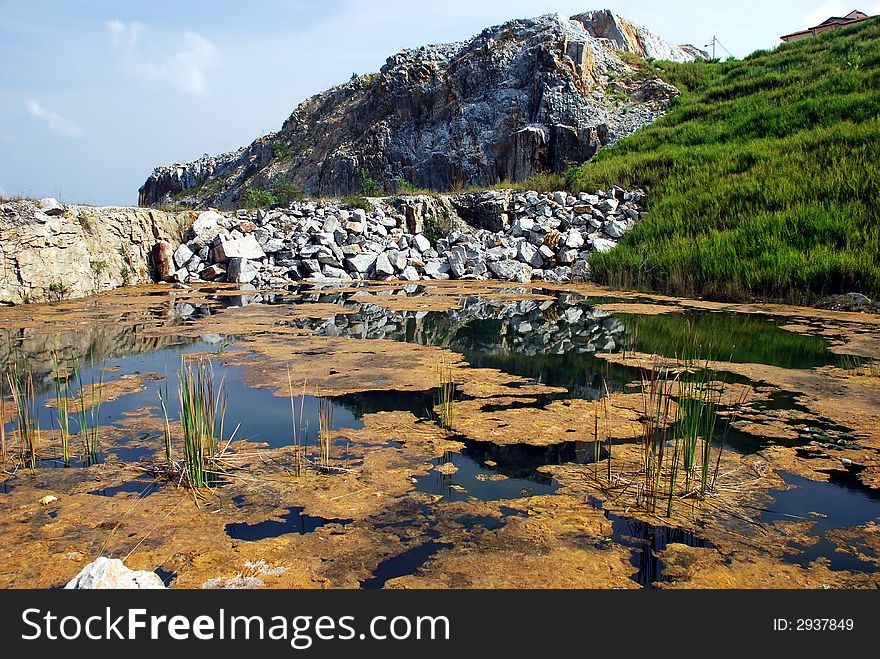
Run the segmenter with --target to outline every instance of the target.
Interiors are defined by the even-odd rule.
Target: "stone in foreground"
[[[121,560],[99,557],[87,565],[72,579],[66,584],[65,589],[164,589],[165,585],[156,573],[147,571],[134,571],[126,567]]]

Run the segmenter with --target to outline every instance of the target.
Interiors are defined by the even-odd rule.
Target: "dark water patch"
[[[849,553],[838,550],[834,543],[823,537],[831,530],[860,526],[880,520],[880,493],[863,485],[857,476],[858,470],[828,472],[830,482],[815,481],[789,472],[778,472],[787,484],[795,486],[789,489],[770,492],[775,499],[768,510],[761,513],[761,521],[765,523],[798,519],[813,522],[807,536],[821,538],[815,543],[808,546],[789,543],[790,548],[797,550],[784,555],[783,559],[788,563],[807,565],[819,558],[830,560],[829,569],[872,573],[880,570],[880,566],[863,561]]]
[[[670,544],[682,544],[689,547],[704,548],[714,548],[712,543],[688,531],[668,526],[659,526],[644,522],[630,519],[606,512],[606,516],[612,523],[612,540],[633,550],[631,563],[638,571],[631,577],[644,588],[653,588],[656,583],[670,580],[663,573],[663,563],[657,554],[665,549]]]
[[[8,479],[0,483],[0,493],[4,494],[8,494],[12,492],[15,488],[17,484],[14,479]]]
[[[505,520],[502,518],[494,517],[490,515],[475,515],[473,516],[465,516],[457,518],[455,521],[465,527],[471,529],[478,528],[482,528],[488,531],[497,530],[505,526]]]
[[[249,541],[256,541],[294,533],[301,535],[312,532],[321,527],[330,524],[339,524],[343,526],[351,523],[352,519],[337,519],[314,516],[303,513],[303,507],[296,506],[288,508],[287,513],[281,516],[281,520],[268,520],[254,524],[242,523],[228,523],[224,529],[229,537],[236,540]]]
[[[809,445],[814,439],[807,436],[800,436],[795,439],[780,440],[776,438],[745,432],[735,426],[746,422],[741,419],[733,423],[728,416],[716,415],[713,445],[718,446],[723,446],[725,450],[731,450],[741,455],[753,455],[772,446],[782,445],[788,447],[801,447]]]
[[[383,390],[361,392],[336,396],[331,399],[333,403],[351,413],[355,418],[359,419],[368,414],[374,414],[380,412],[407,411],[412,413],[415,417],[425,419],[430,418],[436,399],[436,390],[432,389],[427,391]]]
[[[451,461],[458,470],[452,474],[445,474],[433,469],[425,475],[417,478],[416,487],[417,491],[440,496],[449,501],[465,501],[473,497],[482,501],[508,500],[547,494],[551,494],[559,488],[559,484],[551,477],[522,465],[517,465],[518,473],[527,473],[526,477],[508,477],[503,468],[485,466],[482,458],[464,452],[452,453],[432,461],[435,466]],[[506,476],[503,480],[493,480],[492,476]]]
[[[577,464],[589,464],[607,459],[606,445],[600,443],[597,456],[596,442],[573,441],[544,446],[534,446],[523,444],[499,445],[488,442],[478,442],[459,436],[452,438],[465,444],[461,454],[484,466],[487,461],[495,464],[491,470],[514,479],[532,480],[541,483],[550,483],[550,477],[537,471],[539,467],[550,465]]]
[[[160,566],[153,571],[159,576],[163,583],[166,587],[170,587],[171,582],[177,577],[177,573],[173,571],[169,571]]]
[[[847,445],[856,443],[856,434],[852,429],[829,420],[821,418],[808,417],[810,418],[792,418],[785,421],[786,425],[797,430],[806,441],[814,441],[825,444]]]
[[[54,519],[57,517],[58,513],[58,509],[53,509],[55,510],[51,510],[47,513],[50,518]]]
[[[121,493],[133,493],[138,495],[138,498],[144,498],[152,494],[157,491],[160,485],[159,481],[153,480],[138,479],[133,481],[128,481],[118,485],[99,489],[89,492],[89,494],[100,496],[111,497]]]
[[[528,517],[528,510],[522,510],[507,506],[503,506],[499,506],[499,512],[505,517]]]
[[[80,456],[72,456],[68,461],[64,461],[62,456],[43,457],[36,460],[36,467],[48,469],[67,468],[87,468],[105,463],[106,453],[100,452],[94,455]]]
[[[831,353],[831,342],[825,337],[784,330],[780,325],[791,323],[790,319],[754,314],[703,311],[699,310],[676,314],[649,315],[615,314],[626,326],[631,340],[631,348],[643,352],[671,357],[693,353],[693,344],[701,347],[700,357],[735,363],[755,363],[791,369],[808,369],[828,365],[840,366],[852,362],[853,357]]]
[[[146,461],[155,454],[156,449],[146,446],[135,446],[117,445],[109,447],[108,452],[114,455],[121,461],[128,463],[134,463]]]
[[[689,531],[667,526],[655,525],[642,521],[630,519],[604,510],[605,517],[612,523],[612,532],[611,541],[632,549],[631,564],[638,570],[630,577],[644,588],[654,588],[654,584],[670,580],[663,573],[663,563],[657,554],[665,549],[670,544],[683,544],[690,547],[705,548],[714,548],[713,544]],[[603,501],[591,495],[587,502],[592,508],[603,510]]]
[[[767,411],[794,410],[803,413],[811,413],[810,409],[797,401],[798,394],[787,390],[777,389],[769,394],[767,399],[752,402],[749,406],[756,410]]]
[[[880,565],[862,560],[856,555],[839,549],[835,543],[828,539],[821,539],[810,545],[803,544],[793,541],[789,542],[788,546],[796,551],[792,553],[787,553],[783,555],[784,562],[807,567],[819,558],[825,558],[829,559],[828,569],[834,571],[847,571],[859,573],[872,573],[880,571]],[[868,553],[864,547],[859,547],[861,553]]]
[[[453,548],[452,544],[430,541],[407,550],[402,553],[383,561],[379,564],[371,577],[361,582],[361,589],[381,589],[390,580],[404,576],[412,575],[430,559],[433,555],[442,550]]]

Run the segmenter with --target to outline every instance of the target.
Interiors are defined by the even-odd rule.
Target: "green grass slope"
[[[880,295],[880,20],[875,20],[728,63],[646,64],[684,92],[664,118],[601,153],[592,163],[570,169],[566,180],[570,189],[590,191],[615,185],[647,187],[651,213],[613,251],[593,258],[596,281],[618,287],[724,299],[770,298],[804,303],[826,294],[856,291],[872,296]]]

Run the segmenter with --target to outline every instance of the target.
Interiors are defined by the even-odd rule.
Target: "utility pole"
[[[705,46],[707,48],[711,46],[712,50],[712,55],[711,59],[714,60],[716,59],[716,46],[718,46],[726,52],[728,56],[732,57],[732,55],[722,43],[718,39],[716,35],[713,35],[711,42]]]

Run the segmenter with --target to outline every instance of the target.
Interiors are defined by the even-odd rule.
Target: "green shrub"
[[[401,194],[410,195],[416,193],[416,187],[406,179],[402,177],[397,177],[394,181],[395,190],[397,194]]]
[[[294,185],[289,181],[278,179],[272,183],[271,187],[275,202],[284,206],[288,206],[292,201],[302,201],[305,196],[303,189]]]
[[[370,177],[367,168],[362,168],[360,173],[361,181],[362,194],[369,197],[381,196],[382,191],[378,183],[374,179]]]
[[[291,147],[279,140],[277,140],[272,143],[273,160],[286,160],[291,158],[293,154]]]
[[[347,196],[341,199],[341,204],[344,206],[354,208],[359,208],[369,212],[372,210],[372,206],[366,197],[357,195]]]
[[[255,188],[248,188],[245,192],[243,199],[245,208],[263,208],[270,207],[278,202],[272,192]]]

